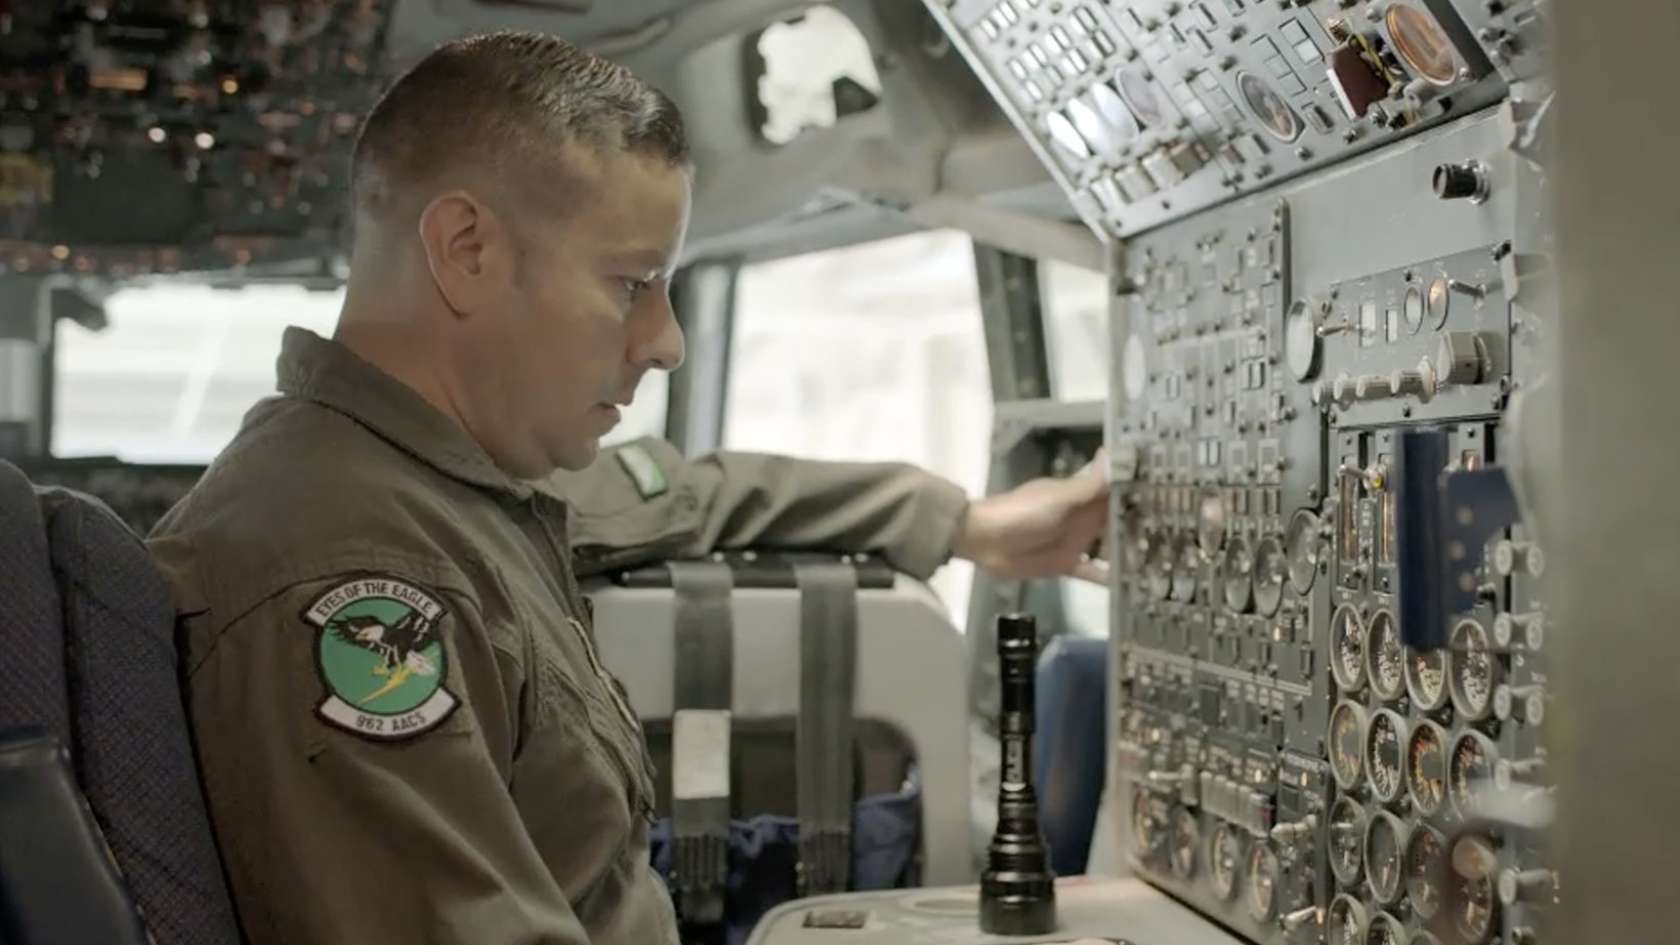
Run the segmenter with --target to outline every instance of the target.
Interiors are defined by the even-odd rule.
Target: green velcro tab
[[[662,495],[668,490],[668,482],[664,473],[649,453],[642,446],[630,445],[619,449],[616,454],[618,461],[633,481],[641,497],[646,500]]]

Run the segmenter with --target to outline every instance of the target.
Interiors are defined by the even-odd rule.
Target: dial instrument
[[[1373,690],[1383,701],[1394,701],[1406,694],[1405,651],[1393,612],[1385,608],[1377,611],[1371,618],[1365,652],[1367,673]]]
[[[1157,856],[1166,840],[1166,803],[1147,790],[1139,789],[1134,793],[1131,817],[1132,839],[1132,851],[1138,859],[1148,861]]]
[[[1173,585],[1173,574],[1175,563],[1173,546],[1167,534],[1158,530],[1150,535],[1144,573],[1150,596],[1157,600],[1165,600],[1170,596]]]
[[[1303,509],[1296,511],[1291,518],[1285,537],[1285,547],[1288,558],[1289,582],[1296,592],[1304,595],[1310,592],[1315,580],[1319,562],[1319,540],[1320,520],[1313,512]]]
[[[1285,331],[1285,349],[1286,359],[1291,372],[1297,381],[1308,381],[1317,373],[1320,344],[1316,329],[1316,323],[1309,301],[1300,298],[1292,304],[1286,316]]]
[[[1404,862],[1406,827],[1396,816],[1387,811],[1379,811],[1370,818],[1365,839],[1365,869],[1375,898],[1387,906],[1399,901],[1405,891],[1405,866]]]
[[[1367,913],[1362,903],[1345,893],[1336,897],[1331,904],[1327,920],[1327,945],[1366,945]]]
[[[1444,729],[1434,721],[1422,720],[1415,723],[1408,740],[1406,772],[1409,792],[1415,808],[1420,814],[1431,815],[1439,811],[1445,798],[1447,773],[1447,735]]]
[[[1449,888],[1452,926],[1462,941],[1471,945],[1478,945],[1488,940],[1497,926],[1498,908],[1496,889],[1497,855],[1491,842],[1481,837],[1471,836],[1458,839],[1450,853]]]
[[[1435,711],[1441,709],[1449,699],[1447,680],[1451,662],[1450,654],[1444,649],[1426,652],[1407,648],[1405,670],[1407,690],[1414,705],[1422,711]]]
[[[1395,801],[1406,788],[1403,768],[1404,764],[1406,737],[1406,722],[1392,710],[1383,709],[1371,715],[1364,742],[1364,763],[1373,793],[1381,802],[1388,803]]]
[[[1139,134],[1137,122],[1113,86],[1104,82],[1099,82],[1092,87],[1089,94],[1098,111],[1122,144]]]
[[[1280,141],[1287,143],[1292,142],[1301,135],[1302,125],[1300,118],[1284,99],[1265,79],[1254,73],[1242,72],[1237,75],[1238,88],[1244,100],[1264,130]]]
[[[1366,814],[1362,806],[1350,797],[1342,796],[1332,805],[1329,822],[1329,859],[1333,874],[1343,885],[1351,886],[1357,883],[1361,875],[1363,863],[1363,842],[1366,830]]]
[[[1122,382],[1127,398],[1131,400],[1138,400],[1146,393],[1148,381],[1148,362],[1147,353],[1142,338],[1135,333],[1128,337],[1122,352]]]
[[[1240,613],[1247,611],[1253,600],[1254,592],[1253,572],[1254,566],[1248,543],[1243,537],[1231,537],[1225,556],[1223,569],[1224,581],[1223,593],[1226,604],[1231,610]]]
[[[1187,809],[1181,807],[1177,809],[1173,816],[1172,857],[1171,864],[1174,872],[1182,878],[1188,879],[1194,876],[1197,850],[1200,839],[1200,829],[1196,816]]]
[[[1387,9],[1383,18],[1397,54],[1410,70],[1436,86],[1449,86],[1458,76],[1458,65],[1450,40],[1435,20],[1426,13],[1406,3],[1393,3]]]
[[[1210,555],[1220,550],[1223,546],[1226,538],[1228,526],[1228,516],[1227,505],[1222,495],[1216,491],[1209,491],[1202,495],[1199,505],[1197,538],[1204,552]]]
[[[1253,584],[1253,594],[1256,610],[1263,615],[1271,616],[1277,613],[1282,601],[1284,584],[1287,572],[1287,563],[1282,545],[1276,537],[1269,537],[1260,541],[1256,547]]]
[[[1452,702],[1459,714],[1469,720],[1478,721],[1488,717],[1492,710],[1493,693],[1501,680],[1498,658],[1492,651],[1487,631],[1479,621],[1465,619],[1456,624],[1451,633],[1450,642],[1453,658],[1449,675]]]
[[[1445,842],[1441,833],[1430,826],[1421,824],[1414,829],[1407,843],[1405,862],[1406,890],[1414,912],[1422,919],[1432,918],[1439,910],[1440,904],[1439,886],[1443,878],[1441,871]]]
[[[1345,693],[1357,692],[1366,684],[1364,650],[1366,631],[1358,610],[1351,604],[1343,604],[1333,613],[1331,621],[1330,658],[1332,674],[1340,689]]]
[[[1238,873],[1243,864],[1242,849],[1242,835],[1229,823],[1220,823],[1211,837],[1209,863],[1210,881],[1216,894],[1223,900],[1229,900],[1235,896]]]
[[[1272,917],[1276,904],[1276,890],[1279,873],[1279,860],[1268,844],[1257,840],[1250,853],[1247,872],[1246,903],[1249,914],[1255,921],[1264,922]]]
[[[1204,563],[1204,556],[1193,538],[1187,535],[1180,540],[1175,553],[1175,564],[1171,580],[1170,596],[1173,600],[1186,603],[1193,601],[1196,593],[1198,578]]]
[[[1408,945],[1405,928],[1396,918],[1386,913],[1378,913],[1370,919],[1365,945]]]
[[[1410,332],[1414,334],[1420,329],[1424,318],[1424,301],[1422,291],[1415,285],[1408,288],[1403,303],[1403,313],[1406,324]]]
[[[1353,790],[1359,783],[1363,769],[1366,717],[1364,708],[1356,703],[1345,701],[1336,706],[1330,717],[1328,739],[1332,772],[1338,784],[1345,790]]]
[[[1453,744],[1449,762],[1449,794],[1454,805],[1461,815],[1468,816],[1472,810],[1477,794],[1493,776],[1497,755],[1497,748],[1489,737],[1479,731],[1467,730],[1460,734]]]
[[[1118,75],[1119,92],[1137,119],[1143,126],[1152,128],[1161,124],[1165,119],[1160,103],[1151,85],[1147,71],[1138,65],[1122,70]]]

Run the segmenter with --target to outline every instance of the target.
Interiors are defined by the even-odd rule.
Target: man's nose
[[[630,355],[632,363],[669,372],[677,369],[685,358],[685,338],[667,293],[649,293],[650,297],[644,311],[638,313],[637,324],[638,331],[632,335]]]

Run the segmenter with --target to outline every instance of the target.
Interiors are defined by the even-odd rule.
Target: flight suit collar
[[[277,386],[281,393],[310,400],[346,415],[424,463],[451,477],[523,501],[537,492],[549,499],[559,499],[547,488],[508,476],[458,424],[435,408],[410,387],[361,358],[344,345],[295,326],[286,328],[277,365]]]

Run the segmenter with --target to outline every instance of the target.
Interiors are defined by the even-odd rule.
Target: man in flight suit
[[[878,551],[900,569],[924,579],[955,552],[1005,575],[1066,573],[1102,531],[1105,488],[1097,475],[1042,482],[971,504],[956,486],[902,465],[819,463],[728,452],[689,463],[666,444],[644,440],[596,462],[598,445],[647,370],[674,370],[684,349],[666,294],[689,216],[691,174],[681,120],[672,103],[625,71],[549,37],[500,33],[444,45],[398,81],[366,120],[353,157],[354,267],[334,340],[290,329],[278,365],[279,396],[257,405],[193,492],[157,527],[152,548],[173,584],[182,616],[190,709],[210,806],[243,923],[253,945],[448,943],[640,945],[676,941],[670,898],[646,861],[653,783],[641,730],[621,687],[600,663],[576,575],[640,560],[752,545]]]

